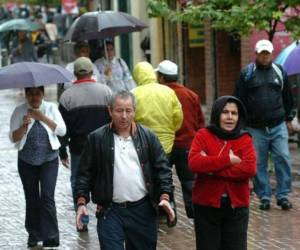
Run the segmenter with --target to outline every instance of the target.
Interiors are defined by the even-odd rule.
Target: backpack
[[[255,63],[251,63],[246,66],[245,81],[248,82],[251,78],[256,68],[256,64]],[[274,63],[272,63],[272,67],[276,73],[280,80],[281,88],[281,90],[283,90],[284,84],[283,73],[281,67]]]

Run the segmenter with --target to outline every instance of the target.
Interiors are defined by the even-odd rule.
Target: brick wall
[[[227,95],[231,95],[233,92],[234,86],[240,72],[240,59],[241,55],[240,50],[240,41],[234,41],[233,38],[224,32],[217,32],[217,52],[218,58],[217,56],[218,69],[219,91],[218,96]]]

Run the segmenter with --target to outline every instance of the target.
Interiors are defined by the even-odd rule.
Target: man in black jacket
[[[268,161],[270,152],[273,160],[276,174],[277,185],[275,195],[277,200],[277,204],[284,210],[288,210],[293,207],[291,203],[288,199],[288,194],[291,190],[291,163],[288,145],[288,130],[292,132],[291,121],[293,118],[292,112],[293,104],[292,94],[286,73],[281,66],[272,63],[273,44],[267,40],[259,40],[256,45],[256,63],[250,64],[245,67],[240,74],[240,78],[236,85],[235,94],[245,105],[249,116],[248,123],[248,130],[251,134],[253,138],[257,155],[257,174],[254,180],[254,190],[262,202],[259,207],[262,210],[269,210],[271,201],[272,191],[268,175]]]
[[[109,107],[109,112],[113,122],[98,129],[89,135],[83,151],[75,190],[78,208],[77,215],[77,225],[79,229],[83,227],[81,219],[87,212],[86,205],[90,199],[90,192],[92,201],[97,204],[97,216],[98,220],[97,229],[101,249],[124,249],[124,242],[127,249],[156,249],[158,222],[158,216],[157,212],[159,205],[165,210],[172,222],[175,218],[175,214],[170,205],[169,200],[172,190],[172,173],[168,165],[168,160],[158,139],[149,129],[134,123],[135,101],[133,94],[125,90],[115,93]]]

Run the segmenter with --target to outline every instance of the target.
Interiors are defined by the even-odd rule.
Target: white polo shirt
[[[113,201],[118,203],[128,201],[134,202],[139,200],[144,197],[147,193],[143,174],[136,150],[133,143],[131,136],[124,138],[114,133],[114,142],[115,146],[114,159],[114,165],[113,188]]]

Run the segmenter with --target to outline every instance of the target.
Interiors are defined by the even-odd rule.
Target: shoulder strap
[[[125,71],[124,66],[121,59],[119,58],[118,57],[118,61],[122,69],[123,77],[125,76]]]
[[[283,79],[283,74],[281,69],[277,64],[273,63],[272,64],[272,68],[273,68],[280,79],[281,83],[281,90],[283,90],[283,84],[284,86]]]
[[[255,71],[256,67],[255,63],[251,63],[246,66],[245,79],[246,82],[250,80],[252,76],[254,71]]]

